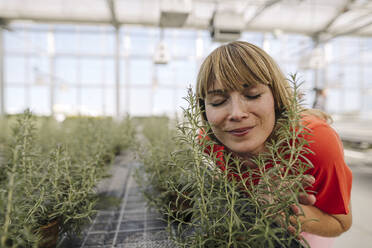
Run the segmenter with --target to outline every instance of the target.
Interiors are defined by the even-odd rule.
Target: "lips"
[[[247,127],[239,128],[231,130],[230,130],[227,132],[235,136],[243,136],[251,131],[254,127],[253,126],[251,127]]]

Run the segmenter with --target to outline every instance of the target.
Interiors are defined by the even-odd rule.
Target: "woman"
[[[240,157],[246,164],[252,168],[256,166],[251,159],[266,150],[265,145],[269,137],[275,137],[276,121],[289,106],[292,93],[288,83],[279,68],[270,56],[258,47],[246,42],[237,41],[222,46],[214,50],[205,60],[201,66],[198,76],[196,89],[200,107],[204,112],[203,118],[210,124],[213,138],[225,149]],[[304,215],[300,217],[302,234],[312,247],[330,247],[334,238],[351,228],[352,216],[350,206],[350,197],[352,177],[351,172],[344,161],[342,144],[338,136],[331,127],[327,124],[328,116],[322,112],[314,110],[306,110],[302,116],[302,122],[312,131],[306,137],[314,154],[305,155],[312,163],[314,167],[305,172],[315,177],[315,183],[308,189],[316,192],[316,201],[314,205],[302,205]],[[295,214],[299,213],[298,209],[294,209]]]
[[[326,89],[322,88],[316,88],[318,87],[314,88],[315,94],[315,96],[312,108],[315,109],[319,109],[324,111],[326,107],[327,93]]]

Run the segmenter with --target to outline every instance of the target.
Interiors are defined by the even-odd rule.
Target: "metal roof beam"
[[[357,0],[349,0],[345,5],[325,26],[320,30],[316,32],[316,34],[319,33],[327,32],[328,30],[339,17],[345,13],[351,10],[350,6]]]
[[[111,20],[112,24],[115,28],[119,28],[120,25],[117,19],[115,11],[115,1],[113,0],[106,0],[111,16]]]
[[[318,44],[327,42],[334,38],[341,36],[351,35],[356,33],[359,31],[372,25],[372,19],[368,17],[371,17],[372,12],[368,12],[367,14],[360,16],[356,19],[353,20],[349,23],[353,23],[367,17],[369,20],[363,24],[353,28],[349,29],[345,31],[342,31],[338,33],[328,33],[328,34],[325,32],[319,33],[315,36],[313,36],[314,41],[318,42],[316,43]],[[347,26],[349,25],[344,25]]]
[[[344,32],[339,33],[335,34],[331,37],[328,39],[324,41],[327,42],[332,39],[336,37],[348,35],[354,34],[354,33],[358,32],[358,31],[363,29],[372,25],[372,20],[370,20],[370,21],[362,25],[361,25],[358,27],[353,28]]]
[[[60,17],[62,18],[56,17],[41,17],[29,16],[23,15],[25,16],[9,17],[4,17],[4,19],[10,22],[19,21],[31,21],[41,23],[49,23],[58,24],[62,23],[77,24],[93,24],[91,25],[103,24],[112,25],[112,21],[105,19],[100,19],[72,18],[68,18]]]
[[[273,6],[274,5],[280,2],[282,0],[270,0],[272,1],[267,1],[264,6],[263,6],[256,11],[254,15],[250,18],[251,19],[247,21],[246,25],[248,25],[252,22],[266,10]],[[247,8],[249,6],[248,4]]]

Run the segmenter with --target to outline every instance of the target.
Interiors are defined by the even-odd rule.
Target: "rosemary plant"
[[[210,127],[201,121],[202,113],[198,106],[196,97],[190,89],[186,99],[190,105],[184,111],[184,120],[177,126],[176,145],[168,151],[169,155],[166,159],[152,164],[148,172],[154,176],[157,167],[167,171],[155,177],[164,180],[168,172],[172,175],[162,184],[166,185],[163,194],[176,194],[176,203],[167,202],[159,209],[167,209],[168,227],[172,238],[180,247],[296,247],[307,246],[306,241],[300,243],[296,238],[300,229],[300,222],[296,234],[290,234],[288,230],[291,213],[290,208],[292,204],[299,205],[297,196],[305,191],[301,183],[305,177],[304,172],[313,165],[303,156],[310,151],[306,147],[307,143],[303,135],[309,133],[301,123],[301,114],[303,109],[298,101],[298,85],[294,74],[290,80],[293,84],[293,95],[291,101],[291,107],[278,118],[278,126],[272,139],[267,142],[268,152],[260,155],[253,160],[257,165],[256,170],[248,167],[234,155],[225,151],[216,151],[217,143],[209,138],[211,133]],[[177,206],[177,211],[174,211],[173,205]],[[182,218],[189,215],[192,218]]]
[[[18,116],[11,135],[5,145],[7,152],[4,152],[4,161],[1,165],[5,172],[0,183],[0,234],[1,240],[0,247],[43,247],[45,240],[41,227],[53,222],[57,221],[59,230],[63,233],[71,233],[78,234],[83,224],[96,212],[94,208],[97,198],[95,190],[98,182],[107,175],[108,164],[119,151],[128,147],[133,142],[134,131],[128,118],[121,122],[114,122],[110,119],[78,118],[60,124],[50,118],[45,118],[36,120],[29,110]],[[125,127],[128,130],[120,130]]]
[[[32,120],[32,116],[29,111],[25,111],[25,113],[18,119],[16,124],[13,128],[13,139],[10,145],[8,154],[10,155],[5,164],[5,168],[7,172],[7,177],[2,188],[1,201],[4,211],[0,213],[0,221],[1,227],[0,231],[1,237],[1,247],[16,247],[20,245],[26,244],[25,240],[29,240],[33,243],[38,240],[32,231],[30,225],[24,225],[27,220],[27,213],[37,205],[43,197],[42,194],[34,194],[38,190],[39,183],[46,178],[40,176],[36,173],[40,170],[40,166],[35,157],[36,152],[35,147],[35,129]],[[41,193],[44,190],[40,189]]]
[[[173,181],[178,179],[179,170],[173,170],[170,167],[171,156],[171,151],[176,150],[178,145],[175,141],[176,129],[171,127],[170,120],[166,117],[153,117],[140,120],[141,134],[144,136],[139,138],[142,142],[142,146],[138,148],[137,154],[142,161],[142,164],[136,169],[135,177],[143,191],[150,204],[158,208],[163,212],[167,211],[168,203],[171,202],[175,202],[177,196],[176,192],[169,192],[169,180]]]

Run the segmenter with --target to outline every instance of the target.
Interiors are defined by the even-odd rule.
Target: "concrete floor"
[[[352,170],[353,174],[353,184],[351,202],[352,200],[353,224],[350,230],[339,237],[336,240],[334,248],[372,248],[372,149],[354,150],[347,148],[345,150],[345,160]],[[348,118],[334,118],[333,126],[345,143],[346,146],[355,144],[358,147],[372,147],[372,119],[362,119],[355,117],[350,117]]]
[[[372,248],[372,164],[363,162],[367,160],[362,158],[367,154],[355,152],[351,153],[346,150],[345,155],[346,160],[353,172],[353,177],[352,200],[353,224],[350,230],[339,237],[336,240],[334,248],[348,248],[352,247],[357,248]],[[367,157],[371,159],[372,155]]]

